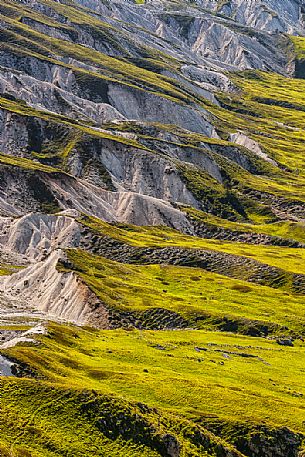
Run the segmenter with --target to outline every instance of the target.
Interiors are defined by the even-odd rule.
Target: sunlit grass
[[[146,331],[98,331],[65,329],[63,334],[63,327],[51,326],[51,337],[42,337],[42,347],[20,347],[8,351],[13,355],[24,360],[55,385],[77,389],[93,389],[106,394],[114,393],[131,401],[141,401],[152,407],[157,407],[188,417],[212,414],[231,422],[234,407],[234,419],[259,423],[264,422],[273,426],[285,425],[301,431],[304,427],[302,397],[305,393],[303,380],[304,364],[304,343],[292,348],[281,347],[274,341],[209,332],[197,331],[158,332]]]
[[[252,284],[205,271],[198,268],[194,268],[160,265],[126,265],[89,254],[83,251],[69,250],[68,255],[74,266],[73,268],[106,305],[117,310],[137,313],[158,308],[173,311],[186,319],[190,326],[197,328],[213,328],[216,322],[220,323],[225,319],[240,321],[240,332],[248,332],[259,323],[270,327],[268,332],[279,335],[291,332],[295,334],[304,334],[305,328],[303,296],[295,296],[285,290],[276,290],[270,287]],[[147,319],[147,325],[155,324]]]

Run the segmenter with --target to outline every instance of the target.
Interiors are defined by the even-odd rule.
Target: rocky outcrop
[[[0,218],[0,252],[8,254],[14,254],[21,257],[23,261],[40,260],[54,250],[78,245],[80,236],[79,227],[73,218],[65,216],[58,216],[32,213],[17,219],[9,218]]]
[[[54,251],[47,259],[36,263],[11,276],[0,278],[0,294],[2,299],[14,300],[14,303],[22,310],[36,310],[40,311],[49,318],[66,320],[80,324],[88,323],[88,319],[91,307],[96,307],[98,302],[96,298],[87,287],[74,273],[70,272],[65,273],[57,271],[57,263],[66,256],[60,251]]]
[[[279,2],[275,0],[258,0],[260,1],[234,0],[225,1],[219,0],[198,0],[195,2],[202,6],[216,12],[230,17],[237,22],[261,30],[265,30],[269,32],[284,32],[292,34],[303,31],[302,0],[290,0],[283,2]]]
[[[183,231],[191,231],[191,225],[183,212],[175,208],[168,202],[152,197],[129,191],[110,192],[85,181],[76,179],[68,175],[60,173],[48,174],[15,167],[0,166],[0,174],[3,178],[0,184],[0,214],[5,217],[13,217],[25,215],[34,210],[38,212],[50,212],[74,209],[80,212],[93,215],[107,221],[117,221],[133,223],[140,225],[169,225]]]
[[[195,110],[173,102],[169,100],[163,100],[153,95],[118,86],[110,85],[108,92],[108,96],[111,104],[122,114],[127,118],[133,120],[140,120],[148,122],[157,122],[165,124],[173,124],[194,132],[202,133],[210,137],[217,137],[216,131],[207,119],[207,113],[202,109]]]
[[[277,166],[277,163],[268,156],[262,149],[258,143],[250,138],[242,132],[236,132],[238,133],[231,134],[230,137],[230,141],[236,143],[245,147],[251,151],[259,157],[265,160],[275,166]]]

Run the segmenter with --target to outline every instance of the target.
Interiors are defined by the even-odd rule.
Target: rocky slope
[[[43,354],[27,356],[27,344],[47,345],[49,321],[60,323],[64,335],[70,331],[66,323],[98,329],[158,329],[161,342],[163,330],[192,329],[192,332],[228,331],[262,339],[255,340],[258,348],[267,336],[275,341],[270,351],[277,354],[279,344],[303,350],[305,277],[305,6],[301,0],[0,0],[0,335],[6,358],[0,357],[1,375],[38,379],[37,402],[51,379],[59,393],[63,387],[56,375],[67,362],[61,360],[46,373]],[[180,403],[175,417],[168,416],[171,401],[157,405],[151,398],[122,391],[127,404],[114,406],[115,413],[122,407],[123,416],[99,418],[101,405],[111,400],[92,399],[89,395],[121,395],[103,384],[104,374],[92,387],[92,373],[82,364],[70,368],[83,370],[84,383],[99,393],[88,394],[91,399],[87,410],[87,393],[80,394],[85,416],[84,437],[93,429],[97,440],[101,440],[98,454],[91,447],[86,455],[301,457],[304,427],[294,414],[287,429],[285,421],[271,416],[260,421],[254,415],[244,423],[240,415],[236,423],[221,413],[221,405],[213,399],[215,421],[209,418],[209,404],[197,411],[192,403],[186,412]],[[71,440],[71,450],[54,443],[42,448],[36,430],[32,445],[25,429],[26,446],[22,448],[19,434],[0,438],[0,455],[85,455]],[[275,385],[273,394],[280,410],[280,392],[287,392],[290,388]],[[135,400],[142,416],[135,421],[131,412]],[[54,352],[63,342],[57,332],[54,340]],[[45,438],[49,444],[54,430],[50,424]],[[128,424],[133,424],[140,439],[132,437]],[[242,405],[242,395],[225,401]],[[303,386],[294,387],[301,402]],[[8,388],[4,404],[17,387]],[[245,386],[230,385],[223,388],[244,390]],[[123,346],[123,333],[113,333]],[[109,377],[124,376],[115,370]],[[280,371],[281,357],[274,362]],[[304,369],[297,361],[297,374]],[[20,390],[29,381],[21,379]],[[217,389],[217,378],[214,374],[213,385]]]

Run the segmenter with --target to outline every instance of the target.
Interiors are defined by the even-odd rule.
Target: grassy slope
[[[227,133],[241,129],[259,142],[270,156],[279,162],[283,168],[279,169],[265,165],[258,176],[247,172],[231,162],[218,156],[216,162],[225,169],[229,182],[224,186],[219,185],[214,179],[207,179],[206,174],[184,164],[180,171],[184,178],[189,189],[199,198],[227,199],[230,192],[236,197],[246,189],[250,188],[272,193],[286,198],[304,200],[303,143],[303,132],[297,128],[303,123],[302,101],[303,83],[273,75],[249,72],[231,77],[238,87],[244,90],[243,94],[226,96],[218,94],[224,104],[223,108],[212,106],[210,102],[192,94],[173,78],[164,77],[152,70],[137,67],[128,54],[120,50],[121,56],[117,58],[110,57],[103,53],[80,45],[75,45],[66,40],[59,40],[34,29],[36,25],[28,26],[24,20],[31,20],[33,24],[43,24],[46,28],[52,27],[68,35],[80,27],[102,40],[108,40],[111,46],[120,46],[120,39],[129,43],[130,38],[127,33],[117,35],[117,30],[96,17],[91,16],[85,8],[45,1],[58,14],[67,18],[67,24],[63,24],[13,2],[3,3],[3,9],[8,27],[8,38],[0,44],[4,50],[14,53],[31,56],[50,63],[68,67],[78,76],[95,84],[100,80],[113,81],[114,73],[120,84],[151,92],[161,97],[174,99],[183,104],[195,104],[210,111],[224,136],[227,140]],[[143,149],[141,134],[138,141],[122,138],[108,131],[97,131],[84,122],[79,122],[46,112],[34,110],[26,106],[2,99],[0,103],[3,108],[27,116],[36,116],[77,130],[78,134],[85,133]],[[181,63],[167,55],[153,49],[149,50],[133,43],[132,46],[139,46],[138,52],[147,56],[143,59],[157,61],[163,70],[171,70],[175,75]],[[181,133],[178,136],[184,146],[202,148],[202,142],[210,142],[200,135]],[[243,202],[249,220],[257,224],[259,216],[259,206]],[[254,227],[254,232],[271,233],[281,233],[281,229],[264,227]],[[74,139],[61,154],[64,164],[75,143]],[[264,103],[268,100],[289,102],[289,106],[276,106]],[[91,69],[77,68],[77,59],[90,63]],[[73,65],[67,63],[66,55],[75,57]],[[223,203],[218,207],[227,210],[227,203]],[[229,141],[223,141],[223,145],[230,145]],[[52,155],[52,150],[48,148],[48,156]],[[58,151],[53,150],[54,155],[58,155]]]
[[[52,173],[60,171],[60,170],[50,166],[39,163],[29,159],[17,157],[19,158],[17,158],[13,156],[1,153],[0,154],[0,164],[6,165],[13,166],[29,170],[37,171],[41,171],[47,173]]]
[[[51,326],[51,336],[42,337],[42,346],[23,346],[6,351],[10,356],[27,363],[40,379],[1,379],[0,455],[18,457],[97,456],[134,456],[154,457],[161,454],[156,446],[151,444],[144,432],[138,442],[139,424],[135,425],[133,414],[140,414],[134,402],[140,402],[159,409],[164,424],[158,423],[155,412],[144,412],[144,418],[157,429],[160,436],[171,429],[169,422],[170,412],[174,413],[176,428],[186,456],[205,456],[205,450],[196,448],[180,431],[181,418],[191,419],[212,415],[230,423],[234,420],[251,424],[266,423],[269,427],[285,425],[304,434],[304,343],[298,340],[293,347],[281,347],[274,341],[213,332],[213,319],[226,317],[266,323],[274,327],[274,335],[285,333],[304,334],[304,299],[279,290],[251,284],[195,269],[167,266],[127,266],[75,251],[69,251],[75,269],[104,302],[111,306],[140,312],[157,306],[178,312],[192,322],[192,317],[202,315],[210,318],[195,324],[211,331],[144,332],[136,331],[97,331]],[[9,43],[1,43],[2,49],[21,55],[28,55],[70,68],[80,77],[92,81],[112,81],[185,104],[196,103],[208,109],[215,117],[224,140],[209,140],[200,135],[179,132],[179,145],[201,148],[200,142],[229,146],[228,133],[240,129],[259,142],[270,156],[281,164],[281,170],[266,168],[264,174],[257,176],[231,166],[227,171],[236,181],[230,183],[240,194],[248,187],[292,199],[305,200],[304,137],[304,81],[256,72],[247,72],[231,76],[242,92],[228,96],[218,94],[223,107],[213,106],[189,93],[172,79],[139,68],[127,58],[111,58],[102,53],[48,37],[19,21],[26,17],[67,33],[72,32],[74,24],[90,26],[98,34],[104,33],[108,38],[118,33],[116,29],[88,15],[84,9],[63,6],[55,2],[45,1],[59,13],[69,17],[72,26],[60,24],[13,2],[0,2],[7,17]],[[210,249],[241,255],[297,273],[304,272],[305,255],[302,249],[266,247],[207,240],[186,236],[165,228],[113,227],[92,219],[89,224],[99,232],[136,246],[171,246]],[[88,124],[28,107],[24,104],[2,98],[0,108],[25,116],[36,117],[52,123],[65,126],[73,131],[72,140],[59,155],[64,159],[84,133],[141,149],[148,138],[140,135],[138,141],[119,137],[110,131],[97,131]],[[246,207],[248,221],[233,222],[203,213],[199,216],[216,225],[236,230],[270,234],[305,241],[303,222],[272,222],[261,214],[258,207]],[[51,173],[58,170],[27,159],[14,158],[0,154],[0,163]],[[148,60],[160,69],[176,71],[180,64],[167,56],[150,51]],[[114,415],[123,410],[133,430],[124,435],[110,436],[122,419]],[[206,189],[205,177],[192,174],[188,169],[186,175],[195,190]],[[90,71],[63,62],[67,55],[86,61],[93,67]],[[107,416],[106,427],[102,434],[99,420],[107,410],[116,418],[113,423]],[[304,51],[298,41],[300,59]],[[96,398],[100,401],[98,410],[94,409]],[[209,180],[214,189],[222,187]],[[122,131],[134,128],[122,125]],[[5,266],[0,272],[7,274],[8,270]],[[207,349],[198,352],[195,347]]]
[[[256,214],[252,214],[252,218],[257,220],[250,222],[251,221],[243,222],[235,222],[223,219],[219,217],[190,208],[184,208],[185,212],[197,220],[207,223],[214,227],[219,227],[243,233],[252,233],[263,234],[278,237],[289,240],[295,240],[304,244],[305,238],[305,226],[304,222],[282,221],[272,222],[268,216]]]
[[[196,328],[212,328],[215,323],[225,319],[244,321],[239,331],[246,333],[255,322],[260,322],[270,327],[270,333],[281,335],[291,332],[296,335],[305,334],[304,307],[304,297],[291,294],[283,290],[275,290],[269,287],[251,284],[194,268],[160,265],[143,266],[139,265],[126,265],[115,262],[77,250],[69,250],[68,255],[73,264],[74,269],[105,304],[110,307],[122,311],[141,312],[158,308],[166,309],[177,313],[187,319],[190,325]]]
[[[97,423],[90,414],[90,405],[97,396],[104,395],[100,414],[103,418],[108,409],[115,416],[118,406],[123,410],[132,402],[134,413],[137,409],[135,402],[141,402],[159,410],[159,429],[169,430],[170,426],[166,419],[172,414],[178,424],[183,417],[191,421],[213,416],[230,423],[246,422],[249,426],[264,423],[269,428],[286,426],[295,431],[304,432],[303,403],[304,342],[293,348],[284,348],[271,341],[203,331],[156,332],[124,331],[94,331],[87,329],[76,329],[52,325],[49,330],[50,336],[39,337],[43,346],[18,347],[6,351],[7,355],[27,363],[41,380],[36,381],[7,379],[1,382],[1,407],[7,413],[0,418],[1,439],[11,444],[14,451],[20,447],[30,449],[32,453],[15,455],[51,456],[64,455],[78,456],[107,455],[153,456],[160,455],[149,450],[149,446],[141,448],[131,440],[127,443],[122,439],[107,438],[99,432]],[[189,443],[180,435],[187,456],[203,456],[205,452],[190,451]],[[124,398],[124,402],[108,404],[112,395],[116,398]],[[145,418],[153,421],[152,414],[146,409]],[[133,440],[137,438],[139,431],[135,426]]]
[[[219,121],[219,126],[227,131],[235,131],[239,129],[247,133],[250,137],[258,142],[271,157],[288,170],[284,173],[280,171],[271,178],[262,177],[259,189],[276,193],[284,193],[291,198],[304,198],[304,168],[303,145],[305,137],[302,128],[305,120],[304,113],[304,104],[302,96],[305,85],[303,80],[285,78],[278,75],[259,72],[249,71],[232,76],[235,83],[243,91],[242,96],[231,94],[227,96],[219,93],[219,97],[225,108],[213,110]]]
[[[304,37],[292,36],[290,38],[294,46],[295,51],[297,59],[303,59],[305,54],[305,41]]]
[[[86,218],[81,218],[81,222],[93,229],[98,233],[106,235],[117,240],[134,246],[143,247],[179,247],[195,249],[207,249],[247,257],[272,266],[278,267],[290,272],[299,273],[303,273],[305,266],[305,252],[303,248],[290,248],[274,246],[269,246],[251,245],[244,243],[228,242],[217,240],[204,239],[186,235],[174,230],[164,227],[140,227],[124,224],[111,225],[95,218]]]
[[[0,266],[0,276],[9,275],[14,273],[20,269],[25,268],[22,266],[7,264],[5,264],[1,263]]]
[[[144,445],[137,445],[120,439],[112,440],[100,432],[94,420],[86,417],[86,403],[90,398],[90,394],[86,395],[79,390],[68,387],[64,388],[49,383],[35,382],[27,380],[13,381],[1,381],[1,408],[4,413],[0,421],[1,438],[0,445],[0,454],[4,457],[42,457],[73,456],[77,457],[84,456],[118,456],[131,455],[137,457],[143,456],[148,457],[155,457],[159,455]],[[110,404],[113,408],[120,405]]]

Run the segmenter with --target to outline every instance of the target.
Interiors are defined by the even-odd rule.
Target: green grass
[[[238,95],[232,94],[228,95],[218,94],[224,108],[212,108],[218,118],[219,126],[227,131],[235,132],[238,128],[243,131],[262,146],[269,156],[286,168],[285,172],[280,170],[271,178],[260,177],[259,190],[280,194],[286,193],[286,197],[304,198],[304,168],[303,145],[305,139],[302,127],[305,123],[304,103],[302,95],[305,87],[304,80],[286,78],[276,74],[250,71],[231,75],[236,85],[240,87],[242,93]]]
[[[6,154],[0,153],[0,163],[6,165],[14,166],[29,170],[40,171],[48,173],[52,173],[60,171],[60,170],[50,166],[42,164],[33,160],[32,160],[25,158],[16,157]]]
[[[304,387],[303,378],[305,367],[304,342],[290,348],[279,346],[276,342],[227,334],[199,331],[156,332],[150,331],[92,331],[88,329],[76,329],[52,325],[49,329],[49,336],[38,337],[42,342],[42,346],[20,346],[4,352],[29,365],[42,380],[32,384],[28,381],[29,392],[42,384],[53,386],[53,408],[57,413],[54,417],[47,415],[46,423],[55,426],[61,407],[66,418],[66,435],[69,442],[73,436],[72,427],[77,411],[72,412],[69,421],[69,402],[65,398],[65,392],[54,399],[55,389],[68,389],[72,393],[80,390],[93,391],[107,396],[112,395],[133,402],[140,402],[164,412],[193,420],[200,417],[215,416],[229,423],[237,421],[253,424],[265,424],[270,427],[286,426],[296,431],[304,432],[304,408],[303,403]],[[21,411],[28,399],[22,399],[20,391],[27,380],[2,380],[2,402],[7,400],[6,386],[15,385],[16,397],[12,402],[13,415],[18,404]],[[32,410],[37,409],[37,420],[33,413],[33,427],[39,420],[39,416],[45,416],[44,405],[40,409],[34,396]],[[15,433],[14,426],[11,431],[7,429],[5,434]],[[28,403],[22,414],[30,407]],[[196,351],[195,347],[203,349]]]
[[[305,57],[305,38],[303,37],[295,36],[291,36],[289,37],[293,44],[297,59],[301,59]]]
[[[177,371],[183,363],[182,353],[192,353],[190,346],[194,343],[190,340],[182,342],[178,333],[171,342],[168,333],[163,333],[160,342],[166,346],[166,352],[155,349],[155,333],[122,332],[101,332],[52,324],[48,329],[48,335],[39,338],[41,345],[23,345],[4,351],[5,355],[12,358],[34,375],[34,379],[1,378],[0,383],[1,388],[0,405],[1,409],[0,424],[0,452],[3,457],[27,457],[92,456],[118,457],[127,455],[131,457],[154,457],[168,455],[165,446],[167,434],[178,442],[182,453],[187,457],[215,457],[224,447],[229,450],[234,448],[195,423],[192,411],[180,408],[181,394],[187,382],[184,378],[193,366],[192,357],[186,356],[187,364],[179,376],[173,366],[164,364],[170,351],[181,345],[176,363]],[[165,386],[163,382],[168,374],[175,381],[169,403],[164,402]],[[157,379],[161,382],[159,396],[156,383]],[[189,387],[194,382],[190,378]],[[138,393],[133,389],[138,385]],[[116,383],[110,381],[111,376]]]
[[[1,380],[1,409],[3,413],[0,422],[1,437],[0,446],[0,452],[2,457],[42,457],[73,456],[77,457],[86,456],[105,456],[122,457],[126,455],[138,457],[156,457],[160,455],[143,443],[133,443],[131,439],[112,438],[100,431],[97,420],[90,417],[90,401],[94,398],[93,394],[68,387],[64,388],[46,383],[40,383],[27,380],[19,380],[13,381]],[[100,408],[113,408],[113,413],[118,412],[124,413],[124,404],[102,398],[100,402]]]
[[[0,276],[3,276],[12,274],[16,272],[20,269],[25,268],[22,266],[7,264],[5,264],[1,263],[0,266]]]
[[[11,273],[11,269],[1,266],[0,269],[0,276],[4,276],[9,274]]]
[[[270,215],[265,215],[253,214],[252,218],[256,217],[256,223],[250,222],[236,222],[225,219],[188,207],[184,207],[183,209],[191,218],[208,224],[215,228],[222,228],[243,233],[258,233],[281,238],[287,240],[294,240],[303,243],[305,242],[305,226],[304,222],[284,221],[280,221],[274,222],[270,221]]]
[[[304,306],[304,296],[295,296],[284,289],[276,290],[266,286],[257,285],[207,272],[198,268],[194,268],[160,265],[126,265],[97,256],[91,255],[83,251],[69,250],[68,256],[73,265],[73,270],[77,273],[108,308],[123,312],[131,312],[136,316],[140,316],[145,311],[152,311],[156,309],[163,309],[172,311],[185,319],[190,327],[211,329],[216,328],[226,328],[243,333],[254,334],[263,334],[266,327],[266,332],[275,335],[291,334],[297,336],[305,334]],[[150,327],[158,324],[158,316],[152,317],[147,316],[144,320],[144,325]],[[60,265],[60,271],[65,271]]]
[[[189,236],[182,233],[166,227],[140,227],[124,224],[111,225],[96,218],[84,217],[79,221],[89,227],[99,234],[109,236],[117,240],[134,246],[143,247],[179,247],[184,248],[213,250],[246,257],[251,258],[263,263],[280,268],[293,273],[302,273],[305,269],[305,250],[302,248],[295,248],[272,246],[251,245],[244,243],[240,243],[201,238],[193,236]]]

